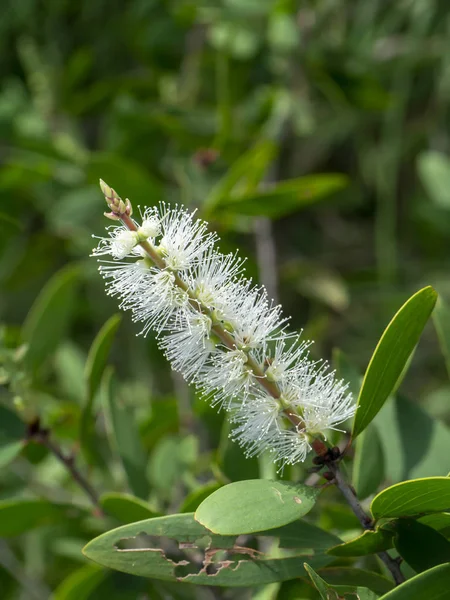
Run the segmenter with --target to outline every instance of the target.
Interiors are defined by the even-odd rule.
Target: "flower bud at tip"
[[[100,180],[100,187],[105,197],[106,202],[112,213],[105,213],[105,216],[114,220],[118,217],[119,218],[124,215],[131,216],[132,212],[132,208],[131,203],[129,199],[127,199],[124,202],[113,188],[112,188],[101,179]]]

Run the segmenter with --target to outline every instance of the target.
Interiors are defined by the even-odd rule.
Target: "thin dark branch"
[[[89,498],[99,514],[103,513],[98,494],[80,471],[75,464],[75,460],[73,454],[66,455],[57,444],[50,439],[50,431],[41,427],[39,420],[37,420],[28,426],[28,439],[33,440],[47,448],[54,457],[61,462],[70,474],[72,478],[85,493]]]
[[[337,462],[333,461],[326,461],[327,468],[331,471],[334,477],[335,483],[365,530],[374,530],[374,525],[372,520],[363,509],[353,489],[345,479],[341,471]],[[388,552],[380,552],[377,556],[384,562],[391,574],[397,586],[406,580],[400,569],[399,563],[391,557]]]

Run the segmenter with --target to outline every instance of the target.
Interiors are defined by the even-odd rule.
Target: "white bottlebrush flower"
[[[241,350],[236,349],[232,350],[224,351],[219,347],[211,356],[210,364],[205,366],[201,374],[201,381],[199,381],[199,386],[202,390],[203,394],[210,399],[211,405],[230,410],[237,404],[245,404],[249,395],[256,386],[255,378],[251,370],[247,364],[248,360],[247,354]]]
[[[185,324],[179,330],[175,330],[160,340],[159,344],[171,364],[173,369],[182,373],[187,381],[195,381],[198,375],[207,362],[215,348],[214,343],[210,340],[211,324],[211,320],[207,315],[199,314],[192,314],[187,319]]]
[[[93,251],[93,256],[109,255],[116,259],[121,260],[126,257],[131,256],[134,249],[138,243],[138,236],[136,232],[130,231],[121,226],[108,228],[109,238],[99,238],[100,241],[97,247]]]
[[[161,222],[157,215],[147,212],[146,217],[145,214],[143,220],[137,232],[147,239],[151,238],[152,239],[157,238],[161,233]]]
[[[271,305],[264,288],[253,288],[250,280],[239,280],[229,287],[226,302],[222,308],[221,315],[224,321],[231,324],[238,347],[245,349],[256,349],[271,340],[276,339],[282,334],[286,319],[281,316],[281,307]]]
[[[161,237],[157,242],[157,247],[160,254],[165,261],[169,269],[177,271],[183,271],[198,264],[208,250],[213,246],[217,239],[216,235],[207,232],[207,224],[199,220],[194,220],[194,213],[190,213],[184,208],[170,208],[164,203],[160,203],[158,210],[161,226]],[[143,217],[148,218],[145,213]]]
[[[247,456],[256,456],[269,449],[268,441],[272,439],[273,432],[278,433],[280,428],[278,421],[282,418],[282,407],[280,402],[267,394],[259,393],[252,400],[239,407],[232,416],[232,421],[235,426],[230,435],[231,439],[243,447]]]
[[[346,386],[327,370],[327,366],[310,360],[308,353],[309,342],[300,341],[300,336],[286,333],[286,321],[279,306],[272,305],[264,288],[257,288],[243,276],[243,262],[234,254],[223,255],[213,247],[217,237],[209,233],[204,222],[197,220],[183,207],[171,208],[164,203],[147,209],[141,215],[141,224],[131,219],[131,205],[123,203],[114,191],[103,184],[110,193],[105,197],[111,210],[110,217],[123,219],[121,225],[108,228],[108,237],[100,238],[98,246],[93,252],[94,256],[110,255],[112,260],[101,260],[100,270],[110,295],[119,298],[121,308],[130,310],[134,321],[142,323],[144,336],[151,330],[156,331],[159,345],[174,369],[182,373],[186,380],[195,383],[211,404],[229,411],[233,427],[231,437],[243,447],[249,457],[268,451],[281,467],[304,460],[314,437],[323,436],[326,429],[335,427],[353,415],[355,408]]]
[[[186,282],[199,302],[204,306],[209,308],[214,311],[219,315],[222,315],[223,311],[228,305],[230,296],[231,298],[235,290],[235,283],[237,279],[243,272],[243,261],[234,254],[223,255],[212,247],[203,257],[201,261],[186,273]]]

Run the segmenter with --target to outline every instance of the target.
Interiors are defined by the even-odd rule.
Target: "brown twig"
[[[75,464],[74,456],[64,454],[60,447],[50,439],[50,431],[42,427],[38,418],[29,425],[27,439],[32,440],[46,447],[53,456],[62,463],[78,486],[84,491],[91,501],[99,515],[103,514],[102,508],[96,491],[78,469]]]
[[[339,467],[338,463],[334,460],[325,460],[326,467],[333,473],[335,484],[342,494],[355,515],[358,519],[365,530],[374,530],[374,524],[372,519],[367,514],[362,507],[353,489],[345,479]],[[388,552],[380,552],[377,556],[384,562],[391,574],[397,586],[406,580],[400,569],[398,562],[391,557]]]

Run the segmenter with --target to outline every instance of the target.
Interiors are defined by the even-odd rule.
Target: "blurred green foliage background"
[[[3,6],[0,24],[0,320],[2,324],[0,411],[0,441],[9,447],[24,436],[24,425],[38,416],[64,448],[74,452],[98,492],[130,492],[150,502],[156,512],[189,511],[198,504],[194,496],[227,481],[273,473],[270,466],[244,459],[227,439],[226,424],[169,370],[151,335],[143,340],[127,315],[107,326],[117,331],[108,360],[115,367],[121,414],[112,416],[104,385],[89,380],[85,365],[93,339],[118,306],[105,293],[90,251],[108,223],[98,181],[101,177],[137,207],[164,200],[197,209],[222,238],[221,248],[248,255],[247,269],[292,316],[291,325],[315,340],[313,354],[331,359],[335,348],[342,349],[339,366],[344,374],[363,372],[381,332],[402,302],[422,285],[433,284],[444,299],[450,297],[450,137],[450,7],[447,0],[314,0],[299,2],[288,0],[131,0],[127,2],[44,0],[9,1]],[[79,517],[27,532],[0,544],[0,587],[3,599],[45,598],[57,588],[56,599],[70,598],[63,581],[84,567],[81,546],[113,523]],[[59,464],[39,444],[28,443],[0,475],[0,498],[39,497],[62,503],[87,502]],[[450,423],[448,374],[434,330],[428,328],[401,391],[439,421]],[[115,574],[97,581],[95,598],[168,598],[215,597],[220,592],[150,583]],[[337,527],[332,513],[325,513],[330,528]],[[305,477],[300,468],[284,476]],[[130,424],[118,434],[117,423]],[[222,591],[218,597],[238,597]],[[391,483],[396,475],[383,473]]]

